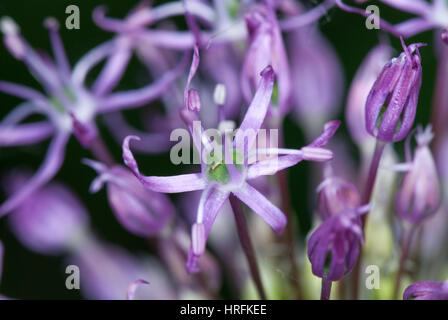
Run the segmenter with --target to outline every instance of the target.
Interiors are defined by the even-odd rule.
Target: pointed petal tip
[[[271,65],[269,65],[263,69],[260,73],[260,76],[265,77],[273,77],[274,75],[274,71]]]
[[[150,283],[147,281],[143,279],[137,279],[130,284],[127,291],[126,298],[128,300],[133,300],[135,295],[135,292],[138,287],[143,284],[149,285]]]
[[[140,141],[140,137],[132,135],[125,137],[122,147],[123,155],[123,159],[126,165],[127,166],[136,174],[140,173],[139,172],[138,166],[136,161],[130,149],[130,145],[129,144],[131,140],[135,140]]]

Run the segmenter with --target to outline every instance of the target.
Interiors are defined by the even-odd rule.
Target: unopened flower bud
[[[334,176],[330,176],[321,183],[317,189],[318,193],[318,211],[323,221],[339,213],[348,209],[354,209],[360,205],[360,196],[356,187],[351,183],[341,178]]]
[[[402,39],[402,43],[404,51],[398,58],[394,58],[386,64],[373,86],[366,101],[366,128],[369,133],[380,141],[389,142],[399,141],[405,138],[408,134],[414,122],[422,80],[422,76],[421,57],[418,48],[426,45],[422,43],[412,44],[406,47]]]
[[[405,289],[403,296],[403,300],[448,300],[448,281],[443,282],[433,281],[426,281],[422,282],[417,282],[412,284]]]
[[[432,136],[431,128],[429,126],[425,131],[421,131],[415,136],[418,144],[415,150],[410,170],[406,174],[401,186],[398,191],[396,199],[396,209],[399,216],[403,219],[411,223],[418,223],[435,213],[438,209],[440,205],[440,185],[434,160],[429,147]]]
[[[363,241],[363,233],[360,220],[359,215],[355,208],[340,213],[324,221],[313,233],[309,239],[308,244],[308,257],[311,263],[313,275],[332,281],[338,281],[345,275],[350,272],[358,258],[360,250],[360,246]]]

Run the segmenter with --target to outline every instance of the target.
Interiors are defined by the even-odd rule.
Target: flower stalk
[[[243,211],[237,197],[231,194],[229,197],[229,199],[234,215],[237,228],[238,235],[240,240],[243,251],[247,259],[252,277],[259,295],[260,299],[266,300],[266,297],[261,278],[257,262],[255,251],[252,244]]]

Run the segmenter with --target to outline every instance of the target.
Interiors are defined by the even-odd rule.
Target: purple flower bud
[[[16,236],[22,243],[26,247],[37,252],[47,254],[55,254],[69,246],[73,245],[80,233],[85,229],[88,222],[88,215],[84,207],[70,190],[65,185],[58,183],[51,183],[32,194],[10,215],[10,222],[12,230]],[[13,189],[22,187],[25,177],[22,175],[15,175],[10,179]]]
[[[433,281],[427,281],[423,282],[417,282],[412,284],[405,289],[403,296],[403,300],[448,300],[448,281],[443,282]]]
[[[291,82],[291,75],[286,52],[281,33],[275,13],[269,6],[261,5],[254,5],[249,12],[245,15],[245,19],[249,35],[250,44],[246,54],[243,66],[243,74],[242,89],[244,97],[247,101],[251,101],[253,89],[258,87],[260,76],[260,72],[268,66],[272,66],[277,78],[278,100],[278,107],[280,115],[286,114],[289,109],[292,91]]]
[[[143,237],[149,237],[159,233],[168,225],[174,215],[175,209],[168,197],[163,194],[151,191],[145,188],[133,174],[121,166],[116,166],[109,168],[99,163],[88,160],[85,162],[96,170],[101,175],[92,182],[91,191],[95,192],[99,190],[105,182],[107,185],[107,192],[109,203],[117,219],[124,228],[137,235]]]
[[[396,198],[396,209],[399,216],[403,219],[411,223],[418,223],[427,218],[436,212],[440,205],[440,185],[434,160],[429,148],[429,144],[433,136],[430,125],[424,132],[419,126],[419,131],[416,136],[418,145],[414,152],[414,157],[411,163],[410,169],[405,176],[401,186],[398,191]]]
[[[422,78],[421,57],[418,48],[426,45],[422,43],[411,44],[407,48],[402,39],[402,44],[404,51],[398,58],[394,58],[386,64],[373,86],[366,101],[366,127],[368,132],[379,140],[387,142],[399,141],[405,138],[409,132],[414,122]]]
[[[338,281],[352,269],[358,257],[360,250],[360,244],[364,241],[360,218],[361,208],[355,209],[347,210],[329,218],[322,223],[313,233],[309,239],[308,244],[308,257],[312,265],[312,271],[314,275],[332,281]]]
[[[318,195],[318,211],[322,219],[325,220],[339,213],[348,209],[354,209],[360,205],[360,196],[356,187],[351,183],[343,179],[336,176],[329,176],[317,187]]]
[[[362,63],[357,72],[353,80],[349,90],[347,102],[346,115],[347,124],[352,138],[359,144],[371,138],[366,129],[365,118],[365,107],[367,98],[372,87],[381,72],[383,67],[391,57],[391,49],[389,45],[381,44],[372,49]]]

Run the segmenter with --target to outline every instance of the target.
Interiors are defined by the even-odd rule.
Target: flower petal
[[[140,172],[136,161],[129,147],[129,141],[133,139],[140,140],[140,138],[135,136],[127,136],[123,143],[123,158],[125,163],[144,186],[153,191],[168,193],[175,193],[191,191],[204,189],[206,186],[206,181],[202,178],[202,174],[198,173],[194,174],[186,174],[166,177],[152,176],[143,176]]]
[[[65,147],[70,135],[67,133],[59,133],[53,140],[50,145],[49,149],[42,165],[33,177],[28,181],[24,187],[23,187],[4,202],[0,207],[0,217],[14,209],[32,193],[52,179],[62,165],[65,154]]]
[[[283,212],[275,206],[272,203],[253,187],[246,183],[245,183],[243,187],[237,191],[233,192],[236,196],[253,210],[257,214],[269,225],[273,228],[276,233],[281,233],[286,225],[287,219]]]
[[[266,116],[270,103],[273,90],[274,80],[274,72],[271,66],[267,66],[261,73],[261,80],[258,88],[241,124],[235,135],[235,141],[238,150],[244,150],[246,134],[248,139],[247,144],[247,150],[250,150],[252,145],[255,141],[256,135],[247,135],[248,131],[253,131],[258,132]]]
[[[42,121],[35,123],[28,123],[15,126],[0,126],[0,146],[20,146],[33,144],[41,141],[49,137],[53,133],[54,129],[50,122]]]
[[[200,230],[199,234],[204,247],[207,239],[217,215],[225,201],[228,199],[229,193],[220,191],[216,189],[212,189],[207,199],[203,203],[203,208],[199,208],[198,211],[204,212],[202,227],[205,230]],[[201,255],[201,250],[197,251],[195,249],[195,244],[198,239],[192,239],[192,244],[190,248],[186,264],[186,269],[188,273],[195,273],[199,271],[198,264],[199,259]]]
[[[184,56],[175,68],[165,73],[164,75],[154,82],[140,89],[124,91],[108,95],[108,96],[99,103],[99,113],[104,113],[113,111],[138,107],[158,98],[168,90],[168,89],[181,74],[185,67],[186,61],[186,54]]]

